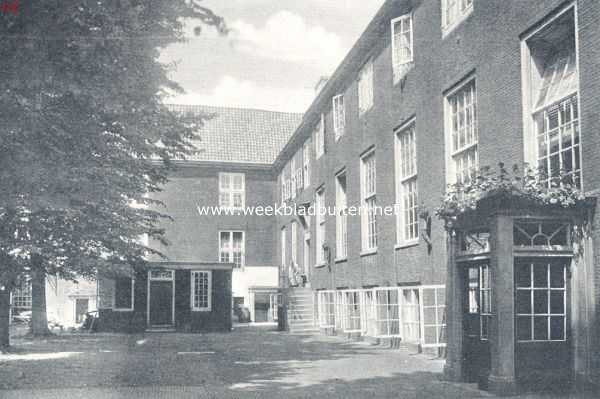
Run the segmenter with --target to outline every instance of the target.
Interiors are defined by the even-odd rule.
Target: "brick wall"
[[[314,189],[324,184],[326,191],[326,205],[333,206],[335,202],[335,173],[344,167],[347,172],[348,205],[360,205],[359,163],[360,153],[375,145],[377,161],[377,197],[379,205],[389,205],[395,202],[394,161],[394,128],[416,116],[419,200],[431,214],[439,202],[446,183],[443,111],[444,93],[473,72],[477,87],[479,145],[480,165],[522,164],[524,160],[524,143],[521,62],[521,35],[541,21],[565,2],[558,0],[532,0],[525,3],[516,1],[475,1],[474,13],[443,38],[440,24],[441,13],[438,1],[432,1],[410,2],[398,1],[392,18],[412,10],[414,18],[414,67],[403,82],[394,86],[392,81],[391,46],[389,22],[368,56],[356,61],[358,65],[372,57],[374,64],[375,99],[373,108],[359,119],[356,79],[359,71],[341,84],[346,104],[346,133],[338,142],[334,142],[331,103],[320,110],[326,115],[326,155],[312,162],[312,186],[299,197],[298,202],[314,201]],[[416,247],[395,249],[396,222],[394,217],[380,218],[378,225],[378,253],[370,256],[360,257],[360,217],[349,217],[348,226],[349,253],[347,262],[336,263],[329,268],[311,268],[311,281],[316,288],[357,287],[406,283],[438,284],[445,282],[445,233],[440,221],[433,219],[431,253],[422,239]],[[579,5],[579,28],[581,71],[581,86],[584,174],[586,188],[598,186],[597,160],[598,123],[600,71],[597,66],[600,34],[596,28],[600,4],[591,0],[580,0]],[[335,248],[335,218],[329,217],[327,221],[327,244]],[[278,218],[278,228],[289,224],[291,218]],[[291,236],[288,229],[288,257]],[[314,223],[313,219],[312,232],[314,253]]]
[[[245,231],[246,266],[269,266],[276,265],[274,258],[275,238],[275,219],[261,216],[218,216],[200,215],[197,210],[197,206],[219,206],[218,174],[222,172],[245,173],[246,206],[272,205],[275,182],[269,170],[256,170],[252,168],[240,166],[236,167],[230,166],[210,166],[182,167],[161,192],[154,196],[166,204],[166,212],[173,218],[172,222],[167,221],[163,223],[170,245],[166,247],[159,246],[160,250],[165,253],[170,261],[183,262],[215,262],[219,260],[219,231]]]

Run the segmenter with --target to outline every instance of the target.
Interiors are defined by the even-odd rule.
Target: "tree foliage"
[[[224,34],[227,30],[223,20],[196,0],[76,0],[70,2],[47,0],[20,3],[18,15],[0,15],[0,62],[2,73],[0,83],[0,258],[5,260],[0,267],[0,285],[15,285],[24,275],[31,274],[32,256],[39,256],[42,270],[70,280],[78,276],[94,276],[97,271],[127,266],[143,266],[145,256],[157,253],[138,239],[145,234],[157,241],[164,241],[164,231],[158,227],[158,221],[169,216],[159,210],[161,204],[151,199],[151,194],[161,189],[173,167],[173,158],[184,158],[194,150],[189,143],[202,119],[191,120],[169,112],[163,101],[167,93],[183,91],[168,75],[170,66],[159,63],[160,48],[184,40],[184,19],[194,18]]]

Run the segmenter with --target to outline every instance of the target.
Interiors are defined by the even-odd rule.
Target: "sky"
[[[204,0],[202,4],[224,17],[231,31],[226,37],[218,35],[214,29],[204,27],[201,36],[194,36],[193,29],[199,23],[192,21],[186,25],[186,42],[173,45],[163,50],[160,61],[177,63],[171,74],[171,78],[185,88],[186,94],[171,98],[166,102],[180,104],[195,104],[263,109],[288,112],[305,112],[315,95],[315,87],[321,76],[330,76],[358,38],[382,4],[384,0]]]

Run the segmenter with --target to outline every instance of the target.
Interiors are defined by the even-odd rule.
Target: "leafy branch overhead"
[[[521,171],[518,165],[514,165],[511,172],[506,169],[504,163],[499,163],[497,170],[487,166],[481,168],[475,172],[473,177],[464,182],[460,182],[449,186],[442,200],[442,204],[435,210],[436,216],[445,221],[447,226],[452,226],[459,216],[468,212],[476,210],[481,199],[496,194],[507,194],[529,200],[541,205],[559,206],[565,208],[573,207],[585,199],[585,195],[573,182],[573,175],[562,171],[556,176],[548,177],[541,171],[535,170],[527,166]]]
[[[87,1],[79,0],[63,6],[51,1],[22,4],[18,15],[5,15],[0,26],[0,60],[3,77],[0,81],[0,213],[0,257],[9,258],[11,267],[0,270],[0,280],[10,285],[31,271],[31,256],[41,257],[42,271],[73,279],[76,275],[92,277],[100,270],[130,266],[142,266],[149,255],[162,256],[156,247],[145,246],[139,238],[146,235],[155,242],[167,244],[163,223],[169,219],[168,212],[152,195],[162,189],[174,167],[173,160],[185,158],[195,151],[191,143],[204,119],[173,114],[165,104],[165,95],[183,90],[168,77],[172,66],[159,62],[160,48],[185,40],[184,25],[195,19],[199,25],[210,25],[224,35],[228,31],[224,20],[197,0],[153,0]]]

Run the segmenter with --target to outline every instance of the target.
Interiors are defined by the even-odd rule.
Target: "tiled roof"
[[[199,161],[230,162],[262,164],[272,164],[280,152],[292,135],[302,119],[302,114],[269,111],[252,109],[217,107],[198,105],[169,105],[170,110],[200,115],[205,114],[215,115],[212,119],[206,120],[198,132],[201,138],[200,142],[194,143],[199,151],[187,159]]]

